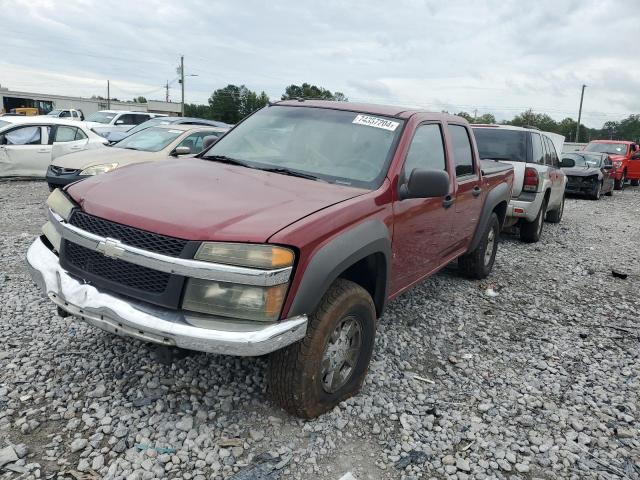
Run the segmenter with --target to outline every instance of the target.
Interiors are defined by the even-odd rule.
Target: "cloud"
[[[113,95],[123,99],[143,94],[149,98],[164,98],[163,84],[175,79],[180,54],[185,54],[186,72],[198,76],[186,78],[187,102],[205,102],[213,90],[231,83],[242,84],[278,99],[287,85],[306,81],[345,93],[351,100],[421,106],[436,109],[494,112],[498,118],[509,118],[529,107],[557,118],[576,117],[581,84],[588,84],[583,117],[590,127],[637,112],[640,106],[637,94],[640,83],[634,75],[638,16],[634,0],[591,0],[563,2],[544,0],[533,2],[491,0],[444,2],[437,0],[400,0],[394,3],[359,0],[348,2],[328,0],[321,5],[287,0],[233,2],[225,0],[187,0],[172,3],[158,0],[116,1],[82,0],[59,2],[49,0],[0,0],[3,17],[3,56],[0,65],[0,83],[12,89],[86,95],[103,93],[105,81],[111,79]],[[175,82],[171,99],[178,100],[179,91]]]

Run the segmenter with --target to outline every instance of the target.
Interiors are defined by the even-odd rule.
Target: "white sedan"
[[[0,121],[0,177],[25,177],[44,178],[49,165],[54,158],[70,153],[90,149],[103,147],[108,141],[89,129],[85,122],[42,117],[3,117]]]

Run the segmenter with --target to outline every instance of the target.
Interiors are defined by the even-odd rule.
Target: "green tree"
[[[185,116],[206,119],[213,119],[213,117],[210,105],[206,104],[185,104]]]
[[[268,104],[269,99],[265,92],[258,95],[243,85],[239,86],[230,84],[225,87],[214,91],[209,99],[209,103],[211,114],[213,119],[233,124],[238,123],[241,119]]]
[[[266,106],[269,102],[269,98],[263,90],[260,95],[253,91],[247,90],[245,95],[242,97],[240,114],[242,118]]]
[[[280,99],[285,100],[298,98],[327,100],[340,101],[348,101],[348,98],[341,92],[337,92],[333,93],[327,89],[306,83],[304,83],[300,86],[293,84],[285,88],[285,92]]]
[[[133,100],[134,103],[147,103],[147,99],[143,96],[137,96],[139,97],[134,97]]]
[[[468,122],[478,124],[495,124],[496,120],[494,115],[490,113],[487,113],[477,117],[473,116],[467,112],[461,111],[455,115],[465,118]]]
[[[553,132],[557,132],[558,128],[557,122],[547,114],[534,113],[532,109],[530,109],[515,116],[508,124],[516,126],[531,126],[536,127],[544,131]]]

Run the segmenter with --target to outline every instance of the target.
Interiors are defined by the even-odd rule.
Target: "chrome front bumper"
[[[187,314],[158,307],[102,292],[91,285],[82,283],[70,275],[60,266],[58,258],[38,237],[27,251],[27,262],[32,278],[46,296],[65,311],[105,331],[122,336],[128,336],[155,343],[211,353],[245,356],[258,356],[277,350],[302,339],[306,334],[307,316],[300,316],[273,323],[263,323]]]

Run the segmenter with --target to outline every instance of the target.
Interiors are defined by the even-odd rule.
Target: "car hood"
[[[108,163],[118,163],[119,167],[127,165],[166,157],[158,152],[147,152],[128,149],[108,147],[82,151],[61,156],[54,159],[52,163],[55,166],[72,169],[83,169],[90,166]]]
[[[134,165],[72,184],[67,191],[87,213],[119,223],[162,234],[192,240],[265,242],[277,231],[317,211],[367,192],[363,189],[311,180],[194,158]]]
[[[574,167],[570,168],[562,168],[562,171],[568,176],[576,176],[580,177],[597,175],[600,173],[600,169],[593,167]]]

